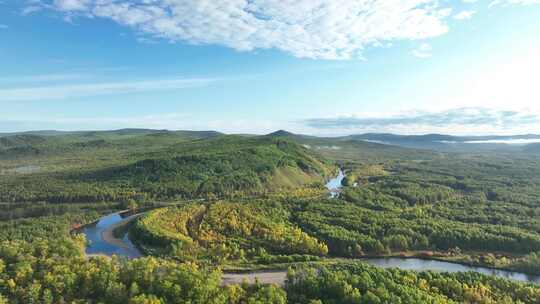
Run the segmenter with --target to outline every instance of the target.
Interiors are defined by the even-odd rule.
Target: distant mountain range
[[[530,134],[522,135],[500,136],[495,135],[483,136],[455,136],[439,134],[415,135],[405,135],[387,134],[367,133],[369,134],[354,135],[343,137],[348,139],[361,140],[383,144],[396,145],[404,147],[425,149],[444,150],[454,150],[458,151],[467,150],[483,150],[500,149],[515,150],[517,146],[522,146],[535,143],[540,141],[540,135]]]
[[[531,152],[536,151],[540,151],[540,135],[533,134],[500,136],[496,135],[478,136],[456,136],[440,134],[412,135],[402,135],[386,133],[370,133],[337,137],[319,137],[295,134],[284,130],[281,130],[268,134],[268,136],[288,137],[296,140],[305,141],[309,139],[315,139],[326,140],[334,142],[355,141],[367,142],[377,144],[397,146],[416,149],[425,149],[441,151],[468,152],[479,151],[477,152],[493,150],[513,152],[518,151]]]
[[[505,140],[528,139],[540,139],[540,135],[531,134],[521,135],[497,136],[498,135],[478,136],[456,136],[440,134],[412,135],[399,135],[387,133],[368,133],[364,134],[347,136],[353,138],[371,140],[393,141],[436,142],[461,142],[482,141]]]
[[[97,131],[68,131],[46,130],[28,131],[20,132],[0,133],[0,137],[5,137],[9,136],[22,135],[49,136],[61,136],[66,135],[85,136],[89,137],[96,136],[127,136],[134,135],[136,136],[150,134],[168,134],[197,135],[203,137],[211,137],[223,134],[216,131],[196,131],[182,130],[176,131],[151,129],[133,128],[126,128],[124,129]]]
[[[540,153],[540,135],[534,134],[499,136],[495,135],[481,136],[456,136],[440,134],[412,135],[402,135],[386,133],[370,133],[337,137],[321,137],[291,133],[285,130],[279,130],[266,135],[267,136],[288,138],[307,144],[315,142],[319,145],[326,145],[330,146],[346,142],[366,142],[374,144],[389,145],[417,149],[426,149],[440,151],[471,152],[475,151],[479,152],[483,151],[496,150],[513,152],[520,151],[531,153]],[[143,129],[132,129],[108,130],[104,131],[63,131],[47,130],[7,133],[0,133],[0,147],[18,147],[28,145],[35,145],[41,143],[45,137],[68,137],[80,139],[84,138],[96,140],[146,135],[153,137],[158,136],[178,136],[196,139],[215,137],[224,134],[216,131],[178,131]],[[255,135],[243,134],[239,136],[257,136]]]

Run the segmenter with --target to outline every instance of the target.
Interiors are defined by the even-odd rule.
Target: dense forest
[[[416,150],[365,142],[351,138],[328,139],[302,136],[281,132],[266,136],[228,136],[213,132],[177,132],[129,129],[103,132],[49,132],[0,136],[0,303],[395,303],[540,303],[540,286],[474,273],[450,273],[418,272],[377,268],[351,259],[369,256],[419,256],[540,274],[540,162],[534,154],[493,152],[479,154]],[[116,257],[86,257],[83,250],[88,244],[77,228],[107,214],[125,209],[150,210],[128,226],[129,237],[149,256],[132,260]],[[221,285],[223,271],[272,268],[289,269],[287,281],[281,286],[257,284]],[[328,199],[323,184],[340,166],[346,173],[343,190],[338,199]]]
[[[522,270],[532,273],[539,273],[538,254],[540,250],[540,221],[538,203],[540,196],[538,189],[540,172],[537,161],[533,159],[523,159],[494,156],[490,159],[484,156],[455,155],[439,159],[409,162],[391,162],[384,165],[349,165],[350,174],[344,183],[357,186],[346,187],[339,200],[322,200],[301,203],[295,222],[307,232],[328,244],[331,254],[350,256],[392,254],[415,251],[445,259],[470,264]]]

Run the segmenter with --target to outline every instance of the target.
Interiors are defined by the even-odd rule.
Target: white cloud
[[[47,7],[52,7],[50,6],[45,4],[40,0],[27,0],[24,7],[20,13],[24,16],[30,15],[32,14],[40,11]]]
[[[195,87],[206,86],[216,81],[216,79],[202,78],[193,78],[189,79],[175,79],[128,82],[95,83],[70,85],[30,87],[20,88],[0,89],[0,101],[19,101],[44,100],[65,99],[69,98],[93,96],[122,94],[161,90],[172,90]]]
[[[328,134],[345,134],[371,132],[386,132],[408,134],[437,133],[462,134],[504,134],[540,132],[540,112],[529,108],[513,109],[470,107],[468,108],[456,108],[433,112],[419,111],[410,111],[392,114],[384,113],[373,113],[369,115],[362,114],[356,115],[348,115],[307,119],[301,122],[306,126]]]
[[[88,9],[88,4],[92,1],[88,0],[54,0],[53,5],[55,5],[59,10],[70,11],[83,11]]]
[[[425,43],[422,43],[417,49],[413,50],[412,54],[416,57],[421,58],[430,58],[432,55],[432,48],[429,44]]]
[[[471,18],[477,12],[473,11],[461,11],[453,16],[454,19],[459,20],[467,20]]]
[[[420,40],[439,36],[449,31],[446,21],[451,12],[451,8],[442,6],[438,0],[231,0],[147,0],[141,1],[127,0],[55,0],[50,4],[42,4],[42,7],[57,10],[70,18],[74,16],[95,17],[110,19],[118,23],[132,28],[152,38],[160,38],[175,42],[185,42],[193,44],[216,44],[242,51],[250,51],[256,49],[278,49],[292,54],[297,57],[331,59],[342,59],[360,57],[363,49],[397,40]]]

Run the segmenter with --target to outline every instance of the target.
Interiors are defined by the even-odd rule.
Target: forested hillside
[[[141,201],[156,199],[161,200],[171,199],[259,194],[284,188],[293,188],[312,183],[321,183],[334,169],[321,158],[307,149],[291,141],[271,137],[247,138],[232,136],[224,136],[215,138],[190,140],[182,137],[174,139],[170,134],[162,135],[156,133],[114,140],[96,145],[95,141],[70,143],[69,148],[58,153],[36,158],[35,172],[27,174],[18,174],[21,170],[28,169],[29,165],[16,166],[12,163],[25,164],[29,158],[7,164],[0,178],[0,200],[7,202],[28,202],[77,203],[136,200]],[[77,162],[85,166],[70,165],[69,162]],[[151,145],[156,140],[160,145]],[[50,139],[56,141],[67,139]]]
[[[291,215],[289,210],[278,201],[258,200],[251,200],[245,203],[225,202],[217,202],[210,204],[193,204],[180,207],[170,207],[156,210],[139,219],[130,232],[132,237],[144,248],[150,253],[171,257],[184,261],[208,261],[214,264],[237,263],[244,263],[248,262],[261,263],[282,259],[286,261],[295,261],[316,260],[316,256],[325,256],[328,252],[328,247],[306,233],[289,221]],[[289,260],[288,255],[293,255]]]

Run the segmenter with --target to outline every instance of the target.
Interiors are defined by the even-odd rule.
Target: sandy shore
[[[114,235],[114,230],[117,228],[127,224],[132,221],[139,217],[142,214],[136,214],[131,216],[130,216],[115,224],[110,226],[103,230],[101,234],[104,241],[112,245],[123,248],[130,249],[132,248],[121,239],[116,238]]]

